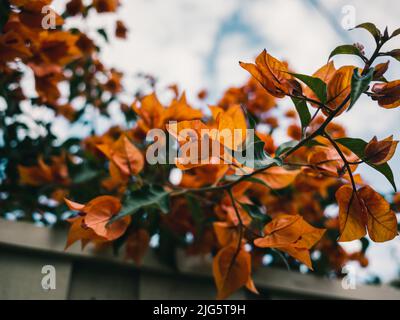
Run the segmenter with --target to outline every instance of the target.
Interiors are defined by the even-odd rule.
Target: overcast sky
[[[190,102],[199,105],[196,96],[198,91],[205,88],[211,93],[207,102],[214,103],[228,86],[244,84],[249,74],[238,66],[238,60],[251,61],[264,47],[277,58],[287,60],[295,72],[311,74],[323,65],[333,48],[340,44],[360,42],[365,45],[367,53],[372,51],[373,40],[365,30],[346,31],[353,19],[356,25],[363,22],[372,22],[382,29],[386,26],[393,30],[400,26],[400,2],[396,0],[356,0],[352,1],[284,0],[121,0],[122,6],[117,15],[106,14],[90,18],[87,24],[88,30],[103,27],[112,33],[116,18],[122,19],[130,29],[128,41],[112,39],[102,52],[103,61],[109,66],[113,66],[125,72],[126,76],[125,85],[127,90],[134,93],[139,84],[133,76],[139,72],[150,73],[158,78],[160,90],[172,83],[176,83],[187,92]],[[346,125],[349,135],[370,140],[374,134],[383,139],[392,133],[399,140],[400,109],[385,110],[365,97],[349,112],[340,117],[340,122]],[[373,246],[369,252],[373,258],[367,272],[379,274],[385,281],[397,275],[400,256],[400,239],[389,242]],[[390,186],[386,179],[369,168],[360,170],[364,177],[379,191],[390,192]],[[387,79],[392,80],[400,78],[400,63],[393,60]],[[400,183],[400,151],[391,162],[398,185]],[[335,58],[335,65],[360,63],[357,59],[346,56]],[[400,36],[386,48],[400,48]],[[61,135],[67,125],[60,120],[58,127]],[[66,0],[55,0],[56,8],[62,8]],[[72,22],[82,25],[82,20]]]

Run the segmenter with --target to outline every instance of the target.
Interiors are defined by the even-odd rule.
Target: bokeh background
[[[121,0],[122,5],[116,16],[123,21],[129,29],[127,42],[112,38],[102,52],[102,60],[109,66],[113,66],[125,73],[124,87],[132,95],[127,95],[126,102],[130,104],[133,92],[143,85],[143,79],[136,77],[140,73],[152,74],[158,81],[157,86],[161,100],[169,98],[168,84],[176,84],[185,91],[191,103],[204,108],[204,102],[197,101],[197,93],[204,88],[209,94],[206,103],[216,102],[226,88],[244,83],[249,74],[238,66],[238,60],[251,61],[264,47],[277,58],[287,60],[293,70],[300,73],[311,74],[326,62],[330,52],[339,44],[363,43],[368,55],[374,48],[373,38],[364,30],[347,30],[353,23],[372,22],[382,29],[386,26],[392,31],[400,26],[400,2],[396,0],[382,0],[378,1],[364,0],[344,1],[302,0]],[[341,116],[338,121],[346,126],[349,135],[369,140],[376,134],[380,139],[392,134],[399,140],[400,110],[388,110],[381,108],[364,96],[352,111]],[[376,274],[384,283],[400,277],[400,237],[387,243],[371,245],[368,251],[370,263],[367,269],[357,269],[357,277],[363,281],[370,281]],[[86,24],[90,35],[100,43],[106,41],[95,32],[96,28],[104,28],[113,34],[115,23],[115,15],[91,17],[86,21],[76,18],[70,23],[79,25]],[[391,187],[384,177],[364,166],[360,171],[365,179],[381,192],[391,193]],[[79,125],[71,130],[68,123],[61,117],[52,122],[60,141],[71,135],[81,136],[86,134]],[[400,79],[400,63],[392,59],[391,70],[387,75],[388,80]],[[396,181],[400,184],[400,151],[391,161]],[[360,61],[349,56],[335,57],[335,65],[350,64],[358,65]],[[100,117],[97,126],[98,133],[107,129],[111,122]],[[28,74],[25,80],[25,90],[34,95],[33,81]],[[387,49],[400,48],[400,37],[391,41]],[[345,248],[350,251],[360,247],[359,241],[345,244]],[[122,121],[116,105],[112,113],[114,122]],[[65,7],[66,0],[55,0],[55,9]],[[285,134],[277,131],[277,142],[284,142]],[[289,107],[289,101],[283,100],[279,102],[281,108]],[[332,208],[332,213],[336,213],[338,209]],[[34,110],[33,115],[41,110]]]

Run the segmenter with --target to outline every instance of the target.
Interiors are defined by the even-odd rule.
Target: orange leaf
[[[320,79],[326,83],[330,82],[329,81],[335,73],[336,69],[333,61],[330,61],[319,69],[312,76]],[[319,101],[318,97],[315,94],[308,86],[304,88],[303,93],[305,96],[311,99]],[[319,107],[313,104],[311,104],[314,106]]]
[[[286,187],[293,183],[296,177],[300,172],[300,170],[287,170],[281,167],[272,167],[259,174],[255,176],[265,182],[270,188],[275,189],[281,189]]]
[[[127,238],[126,245],[126,254],[127,258],[130,258],[134,260],[134,261],[137,265],[141,265],[142,260],[149,246],[150,238],[150,236],[146,229],[138,229]]]
[[[158,99],[155,93],[146,96],[141,99],[140,104],[141,102],[141,106],[139,109],[136,102],[132,105],[132,109],[138,114],[139,118],[137,125],[143,132],[147,133],[151,129],[157,128],[161,129],[163,125],[164,121],[163,116],[164,108]]]
[[[375,165],[380,165],[385,163],[390,160],[393,156],[397,147],[398,141],[393,141],[393,135],[383,140],[378,141],[376,135],[366,146],[364,152],[366,160],[371,163]]]
[[[85,229],[87,228],[92,230],[95,235],[103,238],[109,241],[119,238],[126,230],[129,225],[131,220],[130,216],[127,216],[110,224],[108,224],[111,218],[118,214],[121,209],[121,204],[118,198],[111,196],[99,196],[84,205],[65,199],[67,204],[71,210],[80,211],[84,219],[82,221],[82,228]]]
[[[307,265],[312,270],[312,263],[309,255],[309,251],[321,238],[325,232],[325,229],[319,229],[314,227],[309,224],[299,215],[294,215],[280,214],[274,218],[271,222],[266,225],[264,229],[265,237],[254,240],[254,244],[259,247],[266,248],[276,248],[285,252]]]
[[[332,110],[336,110],[350,93],[351,89],[351,81],[353,73],[355,66],[343,66],[336,71],[332,76],[327,85],[327,106]],[[337,115],[339,115],[346,110],[350,103],[349,100],[346,104]],[[327,115],[326,109],[321,110]]]
[[[393,81],[385,83],[376,83],[372,88],[373,96],[372,94],[372,99],[377,101],[380,106],[387,109],[395,108],[400,106],[400,80],[395,80],[397,81]]]
[[[241,249],[237,254],[237,248],[234,246],[228,246],[220,250],[214,258],[213,265],[213,272],[214,278],[218,292],[217,299],[225,299],[239,289],[247,284],[251,278],[250,271],[251,273],[251,261],[250,254],[243,249]]]
[[[214,222],[213,225],[214,231],[216,235],[217,240],[221,247],[225,247],[233,244],[238,241],[237,240],[237,227],[233,225],[226,222]]]
[[[295,91],[300,91],[302,86],[295,80],[292,75],[288,73],[288,68],[287,64],[278,60],[267,53],[264,49],[256,59],[256,64],[254,64],[239,62],[242,68],[246,70],[272,95],[276,97],[281,98],[287,94],[291,94]]]
[[[217,124],[218,134],[212,138],[215,140],[218,141],[223,145],[232,150],[238,150],[246,138],[247,123],[242,109],[240,105],[235,104],[230,106],[226,111],[219,107],[210,107],[213,117]]]
[[[397,234],[397,219],[388,202],[379,194],[370,187],[366,186],[362,187],[359,191],[354,191],[350,185],[343,185],[336,193],[336,197],[339,207],[339,212],[340,236],[339,241],[350,241],[359,239],[366,235],[366,228],[371,239],[376,242],[382,242],[392,240]]]
[[[392,239],[398,235],[397,228],[397,221],[395,213],[391,209],[389,203],[378,193],[369,186],[365,186],[359,190],[359,194],[361,198],[364,202],[365,207],[367,211],[367,225],[368,233],[371,239],[376,242],[381,242],[388,241]]]
[[[138,148],[130,142],[128,138],[123,134],[122,134],[118,140],[111,145],[103,144],[97,145],[97,148],[105,154],[107,158],[113,162],[120,170],[124,175],[128,176],[132,175],[136,175],[143,169],[144,165],[144,158],[142,154]]]
[[[193,109],[187,102],[185,93],[184,92],[179,100],[174,100],[169,107],[164,110],[163,115],[163,120],[165,124],[169,121],[179,121],[192,120],[201,119],[203,116],[202,111],[198,109]]]
[[[350,241],[361,238],[366,235],[365,223],[366,219],[361,205],[357,198],[356,194],[350,185],[344,185],[336,191],[335,195],[339,206],[339,220],[340,236],[338,241]]]
[[[334,110],[340,106],[340,105],[349,94],[351,89],[351,79],[353,74],[354,66],[344,66],[336,70],[333,62],[331,61],[322,67],[313,74],[313,77],[317,77],[323,81],[327,84],[327,105],[329,109]],[[304,95],[312,99],[319,101],[314,92],[310,88],[306,87],[304,90]],[[350,102],[347,102],[345,107],[343,107],[339,113],[340,114],[347,108]],[[328,115],[327,111],[324,109],[321,110],[326,114],[324,115]],[[316,106],[315,103],[311,105]]]
[[[212,142],[209,135],[209,127],[199,120],[190,120],[186,121],[171,124],[167,124],[167,129],[170,134],[175,137],[181,147],[180,151],[180,155],[176,160],[176,164],[179,169],[185,170],[209,164],[214,162],[209,158],[212,154]],[[204,148],[205,145],[209,148]]]
[[[107,239],[99,236],[91,229],[86,226],[84,222],[84,217],[79,216],[74,218],[68,219],[71,224],[69,231],[65,248],[65,250],[69,248],[75,242],[80,240],[82,243],[82,250],[86,245],[86,244],[92,241],[99,243],[107,241]]]

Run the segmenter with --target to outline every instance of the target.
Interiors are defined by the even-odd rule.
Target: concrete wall
[[[28,223],[7,221],[0,219],[0,299],[214,299],[216,293],[211,273],[210,262],[197,258],[190,259],[178,253],[178,270],[173,270],[159,263],[151,251],[145,258],[143,266],[139,269],[121,257],[113,255],[110,251],[96,252],[92,250],[81,251],[78,245],[64,252],[66,230],[55,228],[40,228]],[[241,291],[232,296],[232,299],[312,299],[316,298],[331,299],[400,299],[400,291],[386,286],[357,286],[356,290],[343,290],[340,281],[316,277],[278,269],[262,268],[253,275],[257,287],[261,293],[259,297]],[[56,290],[44,290],[41,284],[43,276],[41,268],[45,265],[53,265],[56,270]]]

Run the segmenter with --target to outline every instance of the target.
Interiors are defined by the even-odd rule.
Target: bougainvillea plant
[[[368,264],[365,254],[369,241],[382,242],[391,240],[399,234],[396,214],[400,200],[389,163],[398,144],[392,136],[384,139],[371,135],[370,141],[348,137],[344,128],[333,120],[355,107],[360,95],[366,95],[386,109],[400,107],[400,80],[390,81],[384,77],[390,62],[376,63],[377,57],[390,57],[400,60],[400,49],[385,51],[382,46],[400,34],[400,28],[391,33],[386,29],[382,32],[371,23],[358,25],[374,37],[376,50],[368,57],[360,44],[339,46],[332,51],[327,63],[310,76],[293,72],[286,63],[279,60],[265,50],[260,53],[254,63],[239,63],[252,76],[244,86],[229,88],[215,105],[194,109],[176,85],[168,87],[175,97],[168,103],[161,103],[155,92],[145,95],[139,88],[132,96],[131,106],[119,99],[126,90],[122,84],[123,74],[102,64],[99,58],[100,46],[86,33],[76,28],[68,28],[65,21],[76,16],[85,18],[90,13],[106,14],[118,10],[119,0],[69,1],[61,16],[50,9],[43,13],[43,7],[51,5],[52,0],[3,0],[0,5],[0,94],[4,103],[0,110],[1,147],[0,152],[0,206],[2,216],[49,224],[56,223],[70,225],[66,248],[80,240],[83,249],[89,242],[99,249],[111,244],[117,251],[124,247],[126,257],[140,264],[152,238],[158,239],[154,249],[165,263],[174,264],[176,248],[181,248],[189,255],[211,256],[218,298],[223,299],[242,287],[257,293],[251,273],[264,263],[296,269],[304,265],[318,273],[340,275],[341,269],[349,260],[357,260],[363,267]],[[359,166],[369,166],[385,176],[394,189],[390,202],[366,183],[356,171]],[[160,143],[172,150],[197,150],[197,162],[185,161],[191,154],[181,152],[170,161],[151,163],[146,156],[151,148]],[[53,132],[52,119],[62,116],[70,122],[70,128],[90,129],[84,138],[72,136],[61,142]],[[97,117],[110,118],[110,106],[117,105],[125,121],[98,135],[96,129]],[[332,58],[340,54],[350,54],[360,58],[360,65],[335,66]],[[282,118],[291,122],[287,129],[287,141],[279,145],[274,141],[276,129],[282,126]],[[338,243],[360,239],[363,243],[361,252],[349,254]],[[28,73],[34,79],[36,96],[26,96],[22,82]],[[128,31],[122,21],[116,21],[115,36],[124,39]],[[287,98],[294,107],[284,112],[277,105],[278,99]],[[42,23],[48,13],[53,15],[53,28],[44,29]],[[217,157],[204,156],[203,150],[216,145]],[[155,129],[165,133],[166,141],[151,138]],[[236,155],[250,154],[254,155],[251,162],[241,162]],[[152,76],[143,76],[153,90],[158,83]],[[97,29],[97,33],[108,41],[107,30]],[[206,90],[197,94],[200,101],[207,96]],[[337,215],[326,214],[336,204]],[[171,179],[171,172],[181,175],[181,179]],[[226,150],[231,151],[229,159],[225,156]],[[212,134],[203,134],[203,130],[211,130]],[[197,142],[208,142],[205,147]]]

